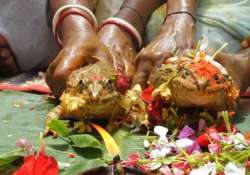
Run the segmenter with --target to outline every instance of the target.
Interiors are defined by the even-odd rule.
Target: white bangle
[[[123,27],[131,33],[138,43],[139,48],[141,48],[142,44],[142,38],[140,34],[135,27],[128,22],[120,18],[116,17],[111,17],[113,18],[109,18],[103,22],[99,29],[99,30],[104,26],[108,24],[115,24],[119,26],[122,26]]]
[[[93,21],[95,30],[97,30],[98,26],[98,23],[96,18],[92,11],[85,7],[81,5],[73,4],[71,5],[66,5],[59,8],[56,12],[53,18],[52,25],[53,35],[57,38],[58,38],[59,45],[60,44],[62,44],[62,41],[59,36],[56,36],[56,26],[60,17],[61,13],[65,10],[69,8],[76,8],[80,9],[84,11],[90,15]]]

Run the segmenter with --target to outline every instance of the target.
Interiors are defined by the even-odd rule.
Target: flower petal
[[[216,144],[218,143],[214,144],[210,144],[208,145],[208,149],[210,153],[217,153],[221,152],[221,148],[220,144]]]
[[[161,126],[155,126],[154,129],[154,133],[161,137],[166,137],[166,136],[168,132],[168,128]]]
[[[236,166],[234,163],[230,162],[225,166],[225,167],[224,171],[225,175],[245,175],[246,173],[246,168],[244,167]]]
[[[193,140],[186,138],[182,139],[180,139],[176,141],[176,145],[180,148],[184,149],[192,146],[194,142]]]
[[[195,131],[187,125],[181,130],[181,131],[178,137],[180,139],[193,137],[195,135]]]
[[[160,168],[160,172],[164,175],[173,175],[170,168],[167,166],[162,166],[164,167]]]
[[[34,155],[26,157],[23,164],[13,175],[58,175],[58,165],[55,159],[52,157],[47,156],[43,151],[40,151],[37,156]]]
[[[215,163],[208,162],[208,163],[196,169],[193,169],[190,173],[189,175],[215,175],[216,173],[216,167]]]
[[[241,150],[247,147],[248,146],[247,141],[246,141],[244,136],[240,133],[236,133],[235,135],[232,135],[233,141],[235,148],[235,149],[240,150]]]

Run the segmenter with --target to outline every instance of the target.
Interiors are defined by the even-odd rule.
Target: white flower
[[[215,163],[208,162],[208,163],[203,166],[200,167],[196,169],[194,169],[188,174],[191,175],[215,175],[216,173],[216,167]]]
[[[158,143],[163,144],[167,144],[168,142],[168,140],[166,136],[168,132],[168,128],[161,126],[155,126],[154,129],[154,133],[158,135],[159,137]]]
[[[173,173],[175,175],[184,175],[185,174],[184,171],[178,168],[174,167],[173,169],[172,167]]]
[[[150,170],[153,171],[154,171],[160,168],[162,165],[160,162],[152,162],[154,163],[150,163]]]
[[[244,136],[240,133],[236,133],[238,134],[232,135],[233,142],[235,149],[240,150],[241,150],[247,147],[248,146],[247,141],[246,141]]]
[[[150,146],[150,144],[148,140],[146,138],[143,143],[145,149],[148,149]]]
[[[184,149],[192,146],[193,144],[193,140],[186,138],[182,139],[180,139],[176,141],[176,144],[178,148]]]
[[[244,167],[238,166],[231,162],[229,162],[225,167],[224,171],[225,175],[245,175],[246,173],[246,168]]]

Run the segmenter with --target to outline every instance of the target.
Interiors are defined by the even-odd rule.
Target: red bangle
[[[60,14],[60,17],[56,25],[55,30],[55,36],[57,44],[61,47],[62,47],[62,45],[59,41],[58,34],[59,36],[59,27],[67,16],[72,15],[76,15],[80,16],[84,18],[90,23],[93,28],[95,28],[95,26],[94,22],[90,20],[86,14],[80,12],[73,9],[66,9],[62,14],[61,16]]]

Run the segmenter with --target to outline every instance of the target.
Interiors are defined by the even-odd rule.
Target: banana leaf
[[[44,120],[47,113],[51,109],[56,105],[54,101],[48,100],[45,96],[20,92],[8,91],[1,91],[0,96],[0,155],[5,155],[8,153],[8,155],[16,149],[16,141],[21,138],[25,138],[34,144],[34,149],[39,150],[39,135],[44,129]],[[46,150],[47,154],[56,158],[58,162],[62,174],[78,174],[79,172],[83,172],[93,168],[107,166],[106,161],[108,157],[106,150],[103,144],[99,145],[91,137],[94,146],[90,148],[78,148],[74,145],[70,145],[60,138],[54,139],[49,136],[46,140]],[[131,134],[126,129],[120,129],[112,134],[121,150],[121,158],[126,159],[129,153],[136,152],[143,153],[143,142],[144,136]],[[1,160],[1,156],[0,156],[0,160],[7,164],[15,160],[21,156],[18,154],[11,154],[9,157]],[[75,138],[79,147],[83,147],[87,145],[79,141],[79,138]],[[76,157],[72,158],[68,155],[73,153]],[[0,174],[5,172],[5,170],[0,169]],[[86,136],[81,137],[86,139]],[[98,149],[100,145],[101,149]]]

